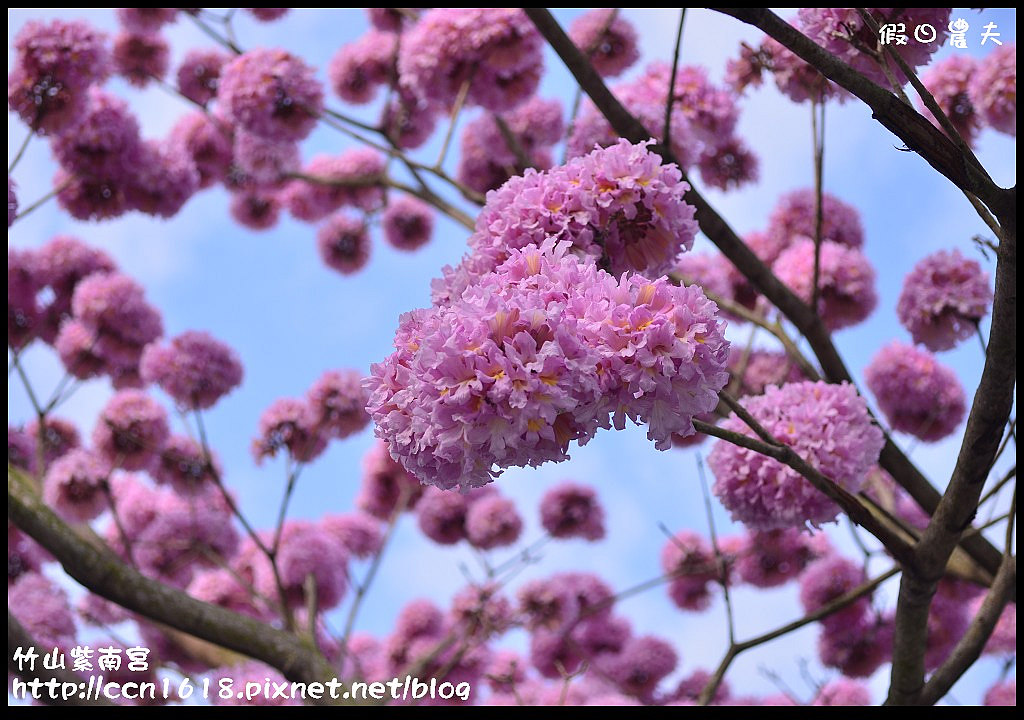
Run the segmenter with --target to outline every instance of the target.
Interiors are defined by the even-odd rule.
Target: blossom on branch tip
[[[573,42],[587,57],[598,73],[605,77],[612,77],[620,74],[634,64],[640,57],[637,45],[637,34],[631,23],[622,17],[620,11],[612,8],[601,8],[584,13],[575,19],[569,29],[569,37]]]
[[[116,72],[136,87],[144,87],[154,80],[161,81],[168,71],[170,51],[168,44],[161,36],[154,33],[122,32],[115,37],[113,48],[113,61]]]
[[[834,331],[861,323],[869,317],[877,306],[878,298],[875,286],[875,271],[869,260],[860,250],[829,241],[822,241],[820,249],[818,283],[818,313],[827,328]],[[808,238],[799,239],[779,255],[772,267],[778,278],[805,302],[810,303],[812,299],[816,248],[814,241]]]
[[[964,389],[953,371],[938,362],[930,352],[898,342],[893,342],[879,350],[864,372],[866,384],[874,395],[883,414],[894,430],[907,433],[927,442],[938,441],[952,434],[965,416],[967,404]]]
[[[568,252],[569,244],[546,242],[542,248],[511,249],[508,261],[467,289],[455,304],[403,314],[395,342],[396,353],[371,367],[369,411],[393,455],[416,477],[442,488],[479,487],[496,477],[502,468],[566,460],[569,442],[587,443],[600,427],[623,429],[627,420],[648,425],[648,436],[660,450],[670,447],[672,434],[692,435],[692,416],[713,410],[727,375],[724,369],[728,348],[715,308],[696,287],[674,287],[663,278],[652,282],[636,274],[620,281]]]
[[[107,36],[81,21],[53,20],[47,23],[36,21],[27,22],[15,37],[13,45],[16,52],[15,64],[8,78],[8,101],[10,109],[17,113],[34,131],[46,134],[62,132],[79,120],[89,86],[103,81],[111,72],[111,56],[106,46]]]
[[[522,10],[515,8],[435,8],[426,12],[403,36],[399,51],[398,66],[400,84],[408,91],[446,110],[453,107],[464,86],[467,87],[466,102],[496,112],[510,110],[533,94],[539,82],[543,63],[541,36]]]
[[[101,412],[92,434],[92,440],[97,452],[114,467],[130,470],[147,470],[156,462],[169,436],[166,413],[162,407],[146,394],[137,390],[122,390],[113,396]]]
[[[216,97],[222,67],[232,58],[219,50],[199,49],[193,49],[186,54],[177,72],[177,82],[178,90],[187,98],[200,105],[204,106]]]
[[[995,49],[980,62],[968,88],[969,98],[974,108],[988,125],[1002,133],[1016,137],[1016,48],[1015,43],[1009,43]]]
[[[951,349],[961,341],[978,332],[978,324],[988,312],[993,296],[988,274],[983,272],[978,262],[963,257],[955,248],[952,252],[940,251],[926,257],[917,263],[905,278],[897,306],[900,323],[911,333],[914,342],[922,344],[933,352]]]
[[[541,526],[553,537],[563,539],[578,537],[591,541],[601,540],[605,535],[604,511],[597,499],[596,492],[590,487],[570,482],[564,482],[546,491],[540,503]]]
[[[111,470],[107,462],[89,450],[75,449],[55,461],[48,470],[43,484],[43,496],[46,501],[62,518],[77,523],[91,521],[100,515],[107,507],[106,482]]]
[[[285,51],[277,49],[254,49],[236,57],[223,67],[217,90],[218,105],[222,104],[229,117],[241,127],[261,137],[279,142],[303,140],[312,131],[323,108],[323,91],[311,68],[298,58]]]
[[[883,433],[872,421],[865,402],[849,383],[834,385],[819,381],[791,383],[779,387],[769,386],[763,395],[744,398],[743,406],[776,440],[792,448],[796,454],[830,480],[849,492],[856,492],[879,457],[884,441]],[[835,521],[840,508],[798,472],[774,459],[723,440],[717,440],[707,461],[716,479],[712,490],[734,517],[756,531],[819,524]],[[754,437],[754,432],[734,413],[720,424],[723,429]]]

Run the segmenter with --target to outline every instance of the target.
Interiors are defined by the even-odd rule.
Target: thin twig
[[[671,146],[671,122],[673,110],[675,103],[675,88],[680,55],[684,24],[686,13],[686,8],[680,8],[680,14],[678,23],[669,84],[664,117],[662,141],[666,146]]]
[[[34,133],[30,131],[25,137],[19,146],[12,160],[9,165],[8,174],[10,176],[24,155]]]
[[[729,645],[735,644],[735,625],[728,578],[729,570],[726,560],[719,547],[714,519],[712,503],[701,455],[697,453],[697,460],[698,474],[704,501],[705,511],[709,527],[710,538],[718,567],[720,585],[722,586],[727,619]]]

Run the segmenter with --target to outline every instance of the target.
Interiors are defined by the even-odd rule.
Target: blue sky
[[[245,366],[246,382],[208,414],[208,430],[246,513],[258,526],[271,523],[284,482],[283,462],[255,466],[248,452],[259,414],[277,397],[299,395],[327,368],[354,368],[363,372],[389,353],[399,313],[429,304],[429,280],[464,253],[466,232],[448,220],[440,220],[430,245],[415,254],[398,253],[375,237],[369,266],[356,276],[342,277],[319,262],[314,227],[285,218],[270,232],[254,233],[229,220],[224,190],[212,189],[198,195],[170,222],[134,215],[102,224],[79,223],[56,211],[53,204],[15,225],[8,237],[13,247],[38,246],[57,233],[72,234],[111,253],[126,272],[142,282],[151,301],[162,311],[168,337],[190,329],[204,329],[236,348]],[[935,250],[956,248],[993,269],[974,249],[971,236],[988,232],[960,193],[915,155],[897,151],[898,139],[872,120],[868,108],[853,102],[827,108],[825,188],[861,210],[869,255],[878,273],[879,308],[869,322],[836,334],[837,344],[857,377],[879,347],[892,339],[909,340],[893,314],[903,277],[916,261]],[[665,539],[657,524],[706,531],[693,451],[657,452],[639,428],[601,435],[563,464],[507,471],[499,481],[500,491],[517,499],[526,522],[525,541],[539,536],[536,507],[543,492],[560,478],[596,485],[608,514],[609,538],[594,547],[575,542],[547,546],[543,563],[522,573],[523,580],[570,568],[596,571],[619,589],[659,574],[658,553]],[[739,132],[761,159],[761,181],[754,186],[727,195],[707,188],[706,196],[740,233],[763,228],[780,194],[812,184],[809,107],[793,105],[768,85],[742,99]],[[464,582],[460,566],[479,567],[466,549],[442,550],[424,541],[410,518],[402,523],[359,626],[376,633],[386,632],[399,608],[412,597],[429,596],[443,605]],[[321,72],[337,48],[366,31],[365,15],[357,10],[296,11],[273,24],[260,24],[239,12],[235,28],[243,48],[279,46],[297,52]],[[699,615],[681,614],[658,588],[622,604],[637,633],[654,632],[675,642],[682,658],[681,674],[713,666],[727,645],[721,604]],[[304,473],[292,506],[292,516],[312,518],[351,507],[360,478],[360,459],[373,440],[371,430],[334,446]],[[777,691],[760,670],[769,667],[802,697],[811,693],[799,672],[798,659],[806,657],[816,678],[831,677],[813,661],[816,629],[810,628],[740,658],[728,676],[735,689],[759,694]],[[729,18],[696,8],[687,12],[682,62],[704,64],[717,81],[742,40],[756,45],[760,34]],[[798,616],[793,585],[775,592],[736,592],[737,626],[741,638]],[[147,137],[163,137],[187,105],[158,87],[140,91],[114,79],[108,87],[131,102]],[[670,59],[677,16],[675,11],[624,10],[641,35],[643,60]],[[46,143],[34,140],[14,174],[23,206],[46,192],[55,167]],[[1015,184],[1015,140],[988,130],[979,139],[977,154],[999,184]],[[915,446],[912,457],[937,486],[945,483],[959,447],[959,435],[940,444]],[[94,382],[80,390],[60,411],[87,432],[111,392],[106,382]],[[970,51],[942,48],[939,59],[957,51],[980,55],[975,32],[986,22],[996,22],[1005,42],[1015,39],[1015,10],[956,11],[972,23]],[[958,372],[970,397],[980,375],[982,358],[978,343],[968,342],[939,358]],[[82,17],[107,30],[116,27],[112,10],[9,11],[9,41],[28,17]],[[24,356],[35,383],[45,394],[63,374],[52,352],[36,346]],[[189,21],[181,20],[166,30],[175,65],[188,48],[213,45]],[[567,71],[550,51],[540,96],[560,98],[568,106],[572,93]],[[984,660],[953,693],[962,702],[977,702],[997,666]],[[303,145],[304,159],[320,152],[337,153],[353,142],[322,126]],[[23,389],[9,386],[9,421],[17,425],[31,416]],[[9,118],[9,158],[25,136],[25,126]],[[416,153],[429,164],[437,156],[439,139]],[[735,531],[720,507],[715,518],[720,534]],[[887,679],[883,670],[871,682],[879,701]],[[845,526],[832,532],[840,544],[849,542]],[[556,11],[564,26],[580,12]],[[746,327],[732,330],[733,340],[746,341]],[[375,109],[352,113],[375,120]],[[891,601],[896,589],[888,585],[883,591]]]

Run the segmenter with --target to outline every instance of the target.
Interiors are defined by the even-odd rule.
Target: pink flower
[[[553,537],[563,539],[578,537],[591,541],[602,539],[605,535],[604,520],[604,511],[597,499],[596,492],[589,487],[569,482],[564,482],[546,491],[542,499],[540,507],[541,523],[545,530]]]
[[[776,440],[790,446],[803,459],[849,492],[856,492],[870,469],[876,464],[884,442],[883,433],[870,419],[865,401],[851,384],[834,385],[821,382],[789,383],[781,387],[769,386],[763,395],[745,398],[743,404],[750,413]],[[839,507],[796,471],[763,455],[719,439],[707,461],[716,479],[713,490],[734,518],[757,530],[814,525],[834,521],[839,511]],[[734,413],[720,425],[725,429],[751,436],[753,432]]]
[[[859,324],[869,317],[877,305],[878,297],[875,288],[875,271],[867,258],[860,250],[829,241],[822,241],[820,251],[818,284],[819,292],[819,306],[817,310],[827,327],[833,331]],[[808,304],[811,300],[814,276],[815,242],[807,238],[797,241],[779,255],[772,268],[780,280]]]
[[[199,188],[200,176],[191,158],[182,155],[176,144],[147,141],[140,148],[139,160],[140,164],[131,175],[130,180],[124,187],[125,199],[131,208],[156,217],[169,218],[176,214]]]
[[[301,463],[310,462],[320,455],[326,447],[326,436],[318,429],[316,414],[306,401],[290,398],[282,398],[277,400],[261,415],[259,423],[259,436],[253,442],[252,448],[255,459],[260,462],[267,456],[273,457],[280,450],[285,448],[294,460]]]
[[[975,333],[979,322],[987,313],[993,297],[988,274],[982,271],[978,262],[966,259],[955,249],[951,252],[941,251],[928,256],[916,264],[906,278],[898,301],[897,312],[901,323],[912,335],[914,342],[922,344],[932,351],[948,350]]]
[[[1016,137],[1016,43],[1009,43],[995,49],[980,62],[968,88],[969,98],[976,111],[986,123],[998,131]]]
[[[801,189],[782,196],[769,218],[768,233],[776,250],[761,257],[767,264],[771,265],[782,251],[804,238],[815,239],[817,219],[815,191],[809,189]],[[864,242],[864,234],[859,212],[853,207],[827,192],[822,194],[822,220],[821,239],[851,248],[861,248]]]
[[[370,248],[369,233],[363,220],[343,212],[339,212],[330,217],[317,232],[317,245],[321,258],[326,265],[344,275],[348,275],[358,271],[368,263]]]
[[[146,394],[137,390],[122,390],[113,396],[101,412],[93,431],[92,440],[97,451],[112,466],[128,470],[144,470],[150,468],[157,460],[169,436],[166,411]]]
[[[206,409],[211,407],[221,398],[242,383],[243,369],[236,353],[228,346],[202,331],[187,331],[171,340],[168,345],[150,344],[145,350],[141,360],[140,371],[145,381],[158,384],[181,406],[188,409]]]
[[[362,376],[354,370],[326,371],[312,386],[307,395],[309,404],[316,414],[316,422],[321,431],[327,433],[333,438],[342,439],[360,431],[368,425],[370,419],[364,408],[369,397],[361,384]]]
[[[800,578],[800,601],[805,611],[810,613],[821,609],[843,595],[854,590],[867,581],[863,568],[851,560],[836,554],[830,554],[812,563]],[[822,621],[826,628],[848,628],[862,623],[870,606],[870,594],[866,594],[844,608],[829,615]]]
[[[632,24],[625,20],[617,9],[603,8],[589,11],[575,19],[569,29],[569,37],[588,58],[595,68],[602,76],[609,77],[618,75],[635,63],[641,57],[637,47],[637,36]]]
[[[187,436],[173,435],[167,441],[156,465],[149,472],[158,483],[167,484],[178,494],[185,497],[201,496],[209,490],[210,484],[217,481],[221,473],[221,469],[215,457],[207,457],[199,443]]]
[[[210,102],[216,95],[222,68],[230,60],[229,56],[219,50],[199,49],[194,49],[187,52],[177,72],[178,89],[185,97],[203,106]]]
[[[84,22],[54,20],[47,23],[36,21],[27,22],[18,33],[13,44],[17,54],[14,66],[8,78],[8,101],[10,109],[17,113],[33,130],[46,134],[62,132],[78,120],[85,105],[87,91],[90,86],[105,79],[111,73],[111,58],[106,46],[107,37]]]
[[[532,23],[519,8],[436,8],[425,12],[417,23],[403,35],[399,52],[398,67],[401,86],[414,94],[447,110],[453,106],[464,84],[468,84],[466,101],[494,112],[506,112],[536,92],[542,69],[542,39]]]
[[[466,125],[462,133],[461,148],[457,177],[462,183],[481,193],[499,188],[511,177],[519,174],[528,167],[547,170],[552,164],[550,148],[561,139],[564,131],[561,105],[558,101],[531,98],[501,118],[515,142],[511,145],[492,114],[485,113]],[[524,163],[519,154],[524,154],[529,161]]]
[[[44,480],[44,499],[64,518],[72,522],[83,523],[95,519],[107,508],[107,494],[105,489],[110,467],[105,460],[90,451],[82,449],[75,449],[55,461],[49,469]]]
[[[707,541],[694,532],[683,530],[668,540],[663,547],[661,554],[661,568],[670,579],[669,594],[674,603],[681,609],[695,611],[705,610],[710,604],[711,585],[722,580],[719,563]]]
[[[258,136],[278,142],[303,140],[313,130],[323,106],[323,91],[311,68],[298,58],[285,51],[277,49],[255,49],[236,57],[223,67],[217,91],[218,103],[222,103],[229,117],[241,127]]]
[[[158,31],[166,24],[175,21],[179,9],[171,8],[116,8],[117,19],[127,30],[138,33],[150,33]]]
[[[676,288],[663,279],[653,283],[639,276],[624,277],[622,282],[567,253],[566,244],[550,244],[511,251],[511,257],[494,273],[485,276],[452,305],[404,314],[395,341],[396,352],[383,363],[371,367],[371,398],[367,407],[394,456],[415,476],[440,487],[480,487],[498,474],[500,468],[564,460],[570,441],[588,442],[600,427],[623,428],[627,419],[648,425],[648,436],[660,450],[671,446],[671,434],[692,435],[692,416],[712,410],[726,378],[723,370],[727,348],[714,307],[696,287]]]
[[[380,441],[376,441],[363,459],[364,472],[361,486],[355,502],[357,507],[380,520],[388,521],[401,500],[405,497],[403,509],[408,510],[413,508],[423,494],[423,488],[417,480],[408,474],[404,468],[392,459],[385,444]]]
[[[116,72],[136,87],[145,87],[153,79],[162,80],[168,71],[170,50],[168,44],[161,36],[154,33],[129,32],[119,33],[115,38],[113,48],[113,59]]]
[[[397,249],[410,252],[418,249],[430,241],[434,226],[434,217],[429,205],[413,197],[404,195],[398,198],[390,200],[381,217],[381,223],[385,239],[389,244]]]
[[[354,558],[369,558],[380,550],[383,543],[383,536],[380,523],[377,519],[367,514],[360,512],[325,516],[322,522],[323,529],[333,536]]]
[[[193,112],[182,116],[171,130],[169,144],[173,153],[183,153],[190,158],[199,175],[198,188],[205,188],[225,179],[231,166],[233,155],[232,141],[227,129],[220,122],[201,112]]]
[[[523,523],[512,500],[496,495],[490,495],[470,504],[465,518],[466,535],[470,544],[481,550],[489,550],[510,545],[517,541],[521,533]]]
[[[938,363],[931,353],[896,341],[880,349],[864,372],[866,384],[875,396],[881,411],[894,430],[908,433],[922,440],[933,442],[949,436],[956,431],[966,412],[966,396],[958,379],[951,369]]]
[[[743,537],[741,545],[735,555],[734,568],[739,579],[756,587],[766,588],[779,586],[798,576],[810,562],[820,557],[828,551],[828,542],[824,535],[813,536],[794,528],[763,531],[753,531]]]
[[[79,433],[74,424],[69,421],[53,416],[47,416],[42,426],[38,419],[30,422],[26,429],[33,440],[42,450],[44,462],[48,465],[68,452],[79,447],[81,443]]]
[[[890,83],[876,58],[883,58],[891,74],[901,85],[907,82],[900,68],[882,51],[878,32],[868,25],[854,8],[801,8],[798,13],[798,28],[820,45],[849,65],[883,87],[888,88]],[[927,64],[934,52],[944,44],[950,17],[950,8],[866,8],[878,26],[902,23],[906,30],[907,42],[903,44],[894,43],[890,45],[912,69]],[[930,24],[937,31],[937,40],[928,43],[916,41],[912,30],[922,24]]]
[[[356,104],[368,103],[373,99],[379,86],[390,83],[393,77],[398,46],[397,35],[391,32],[384,32],[377,30],[371,30],[355,41],[341,47],[332,58],[328,66],[328,74],[332,88],[337,95],[348,102]]]
[[[74,645],[76,628],[66,593],[63,589],[41,574],[34,572],[29,572],[20,576],[13,586],[9,587],[8,598],[9,610],[20,622],[31,637],[48,652],[55,647],[69,648]]]
[[[666,641],[653,636],[646,635],[629,639],[616,657],[606,664],[610,679],[625,693],[641,697],[648,696],[662,679],[674,671],[679,661],[677,653]]]
[[[978,64],[974,58],[961,55],[953,55],[931,67],[922,78],[922,82],[933,96],[940,108],[965,142],[972,147],[981,128],[982,120],[973,105],[969,96],[969,88]],[[942,129],[938,121],[919,98],[918,110],[938,127]]]

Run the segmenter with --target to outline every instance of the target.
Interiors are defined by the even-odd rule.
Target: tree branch
[[[11,521],[53,555],[62,565],[67,574],[91,591],[143,616],[203,639],[262,661],[278,669],[290,680],[302,682],[328,682],[338,673],[314,647],[295,636],[234,612],[202,602],[181,591],[144,576],[123,563],[110,552],[83,542],[80,537],[19,480],[20,471],[8,465],[8,516]]]
[[[911,107],[903,103],[892,93],[877,85],[804,35],[798,30],[766,8],[710,8],[760,29],[817,69],[824,75],[859,98],[871,108],[874,118],[961,190],[972,193],[982,200],[997,216],[1008,210],[1013,210],[1015,202],[1006,190],[996,185],[983,168],[960,150],[956,144]]]
[[[923,638],[927,635],[928,610],[938,582],[953,551],[975,516],[984,484],[1012,409],[1016,373],[1016,254],[1015,215],[1011,222],[1003,222],[1004,238],[997,248],[995,288],[989,346],[983,373],[974,397],[958,458],[950,482],[914,552],[914,572],[907,572],[902,579],[896,616],[896,632],[893,649],[892,682],[887,702],[891,704],[912,704],[920,701],[924,680]]]
[[[830,334],[813,310],[780,281],[690,183],[691,187],[684,199],[696,208],[696,218],[702,231],[755,287],[786,316],[807,340],[819,361],[825,377],[832,383],[854,381],[831,339]],[[524,8],[525,12],[562,60],[583,89],[619,135],[633,143],[647,140],[652,136],[643,126],[612,94],[588,60],[571,41],[548,10],[544,8]],[[923,509],[931,513],[937,507],[940,496],[937,491],[897,446],[887,438],[879,462]],[[998,570],[1002,554],[980,534],[964,540],[965,550],[993,577]],[[667,162],[679,164],[667,146],[660,144],[651,147]],[[947,144],[952,144],[913,110],[907,109]],[[1010,191],[1013,196],[1008,205],[1010,213],[1015,213],[1015,191]],[[795,30],[772,14],[767,13],[791,31]],[[801,35],[805,41],[822,53],[826,53]],[[895,104],[902,104],[889,94]],[[879,93],[886,92],[874,86]]]
[[[1015,557],[1007,555],[999,572],[992,586],[970,626],[941,667],[935,671],[921,692],[919,702],[923,705],[932,705],[944,696],[960,678],[979,658],[998,621],[1016,581],[1016,568]]]

